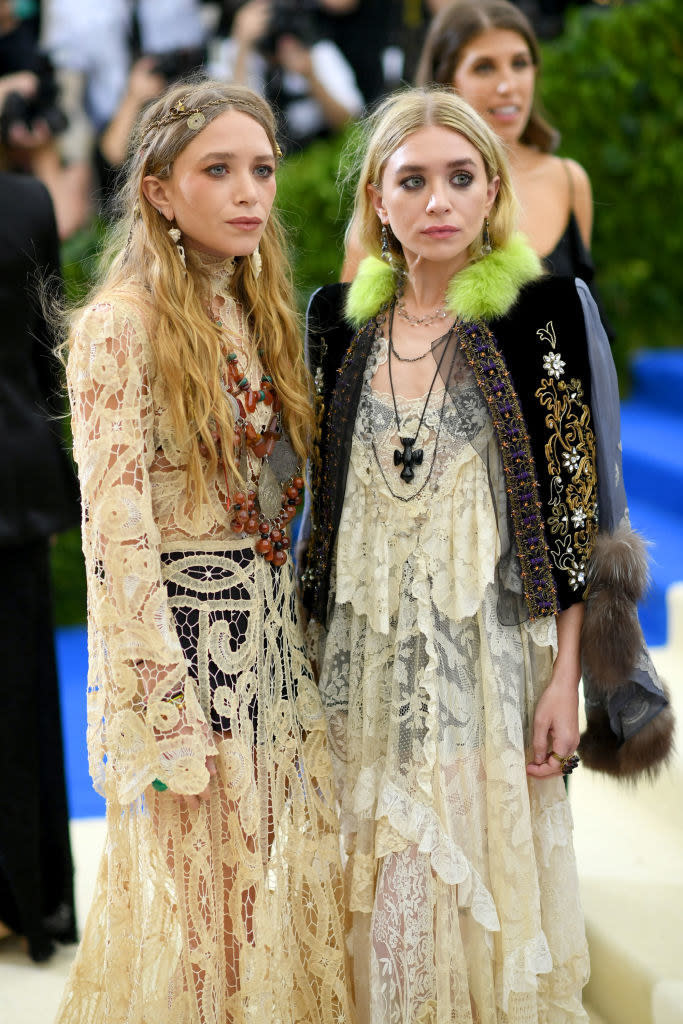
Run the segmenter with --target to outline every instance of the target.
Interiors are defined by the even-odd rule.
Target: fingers
[[[560,776],[562,773],[559,763],[548,760],[540,764],[532,763],[527,765],[526,770],[528,775],[536,778],[543,779],[555,776]]]
[[[549,741],[550,737],[549,732],[550,722],[543,716],[537,713],[534,722],[534,726],[532,743],[534,763],[540,765],[547,761],[550,745]]]

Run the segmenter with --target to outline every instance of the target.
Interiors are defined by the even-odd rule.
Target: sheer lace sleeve
[[[75,457],[78,464],[83,506],[83,542],[88,588],[89,652],[88,708],[88,743],[91,773],[97,790],[123,804],[135,799],[156,776],[178,793],[199,793],[209,780],[205,756],[215,753],[212,737],[190,681],[161,578],[159,530],[154,515],[149,469],[154,458],[154,411],[144,329],[132,309],[103,302],[88,310],[79,324],[69,360],[68,373]]]

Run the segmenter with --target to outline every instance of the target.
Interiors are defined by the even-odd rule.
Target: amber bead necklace
[[[297,459],[283,430],[281,420],[282,404],[269,373],[262,374],[259,388],[252,388],[247,375],[240,368],[236,351],[226,351],[221,339],[221,347],[226,372],[221,377],[221,388],[234,416],[234,450],[239,453],[240,476],[246,480],[249,475],[248,452],[262,461],[255,488],[237,491],[231,501],[226,466],[223,460],[227,497],[227,508],[234,514],[229,526],[234,533],[247,536],[259,534],[255,547],[256,552],[278,568],[286,563],[290,542],[284,530],[295,516],[304,491],[304,481],[298,473]],[[260,403],[272,411],[267,425],[259,432],[246,416],[255,411]],[[220,317],[211,314],[211,319],[221,329],[224,325]]]

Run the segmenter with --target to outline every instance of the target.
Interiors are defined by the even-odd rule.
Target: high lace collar
[[[212,290],[227,291],[237,264],[235,257],[225,257],[190,249],[187,254],[190,260],[210,281]]]

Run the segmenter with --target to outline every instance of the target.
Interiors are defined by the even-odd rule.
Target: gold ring
[[[561,769],[563,775],[569,775],[578,766],[580,759],[577,753],[575,752],[564,757],[551,750],[548,755],[555,758],[560,763]]]

